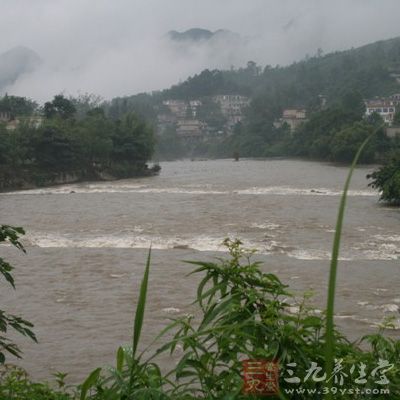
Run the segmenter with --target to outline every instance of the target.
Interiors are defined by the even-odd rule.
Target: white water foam
[[[207,252],[226,252],[227,248],[223,245],[224,237],[201,235],[187,238],[176,236],[163,237],[140,233],[141,229],[138,228],[129,232],[118,233],[113,235],[85,235],[77,237],[75,234],[60,234],[32,233],[23,239],[26,246],[34,246],[42,248],[114,248],[127,249],[131,248],[142,249],[150,248],[150,244],[153,249],[162,250],[184,250],[189,249]],[[319,260],[320,261],[328,261],[332,258],[330,250],[316,249],[302,249],[291,247],[274,240],[255,241],[243,239],[243,246],[248,249],[254,249],[258,254],[267,255],[285,255],[291,258],[307,261]],[[363,260],[397,260],[399,257],[398,249],[387,245],[383,245],[377,250],[362,250],[358,249],[357,253],[349,255],[345,254],[338,259],[342,261]],[[227,237],[235,237],[235,234],[228,234]]]
[[[400,306],[397,304],[389,303],[380,305],[372,304],[366,301],[361,301],[357,303],[358,305],[369,310],[381,310],[385,313],[398,313],[400,310]]]
[[[163,308],[162,311],[168,314],[176,314],[181,312],[181,309],[174,307],[166,307],[168,308]]]
[[[398,235],[392,234],[394,235],[375,235],[374,238],[381,241],[398,242],[400,242],[400,235]]]
[[[365,242],[353,247],[353,249],[361,252],[361,257],[371,260],[396,260],[400,259],[400,235],[391,233],[387,234],[381,234],[373,236]]]
[[[225,238],[219,237],[200,236],[188,239],[176,237],[164,237],[145,235],[125,235],[99,236],[83,237],[77,238],[73,235],[51,234],[45,234],[38,233],[30,234],[25,240],[28,245],[44,248],[114,248],[127,249],[131,248],[144,249],[151,247],[158,250],[181,249],[179,250],[191,249],[199,251],[204,251],[221,252],[226,251],[226,247],[222,243]],[[256,244],[249,241],[243,241],[245,248],[257,248]]]
[[[239,194],[248,195],[265,195],[269,194],[276,195],[291,195],[314,196],[342,196],[342,190],[335,190],[324,188],[298,188],[279,186],[274,187],[255,187],[247,189],[235,191],[235,193]],[[376,192],[369,190],[351,190],[348,192],[348,196],[377,196]]]
[[[83,186],[77,185],[67,185],[45,188],[24,190],[11,192],[3,193],[3,195],[49,195],[47,194],[61,195],[79,193],[87,194],[94,193],[109,193],[118,192],[123,193],[138,190],[147,187],[146,185],[128,184],[124,185],[124,184],[115,185],[111,184],[87,184]]]
[[[198,188],[184,187],[156,188],[145,185],[131,184],[88,184],[83,186],[77,185],[70,185],[39,189],[26,190],[4,193],[1,195],[63,195],[76,193],[81,194],[108,193],[138,193],[161,194],[176,194],[199,195],[230,195],[234,194],[239,195],[276,195],[299,196],[342,196],[342,190],[335,190],[324,188],[297,188],[281,186],[261,187],[254,187],[246,189],[233,191],[212,189],[209,184]],[[368,196],[376,197],[377,193],[371,190],[349,190],[348,196]]]
[[[270,222],[267,222],[263,223],[253,223],[249,226],[252,228],[260,229],[265,230],[276,230],[282,227],[281,226],[281,225],[274,223]]]

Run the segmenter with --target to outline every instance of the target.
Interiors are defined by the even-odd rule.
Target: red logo
[[[272,360],[258,360],[251,359],[242,361],[243,369],[244,386],[243,390],[244,394],[270,396],[278,394],[279,390],[279,366],[277,361]]]

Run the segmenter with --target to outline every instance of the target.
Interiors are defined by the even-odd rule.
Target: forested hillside
[[[272,99],[279,105],[309,105],[313,103],[313,98],[322,93],[332,100],[337,100],[342,94],[344,90],[351,88],[358,91],[365,97],[389,94],[394,90],[398,90],[398,84],[392,74],[400,73],[400,37],[391,40],[381,41],[355,49],[323,55],[323,51],[319,49],[313,57],[306,56],[303,60],[294,63],[289,66],[269,66],[261,67],[250,61],[245,68],[235,69],[228,71],[205,71],[163,92],[166,97],[189,98],[217,94],[225,92],[245,94],[255,97],[264,97]]]
[[[361,123],[363,115],[363,99],[389,95],[400,92],[400,38],[381,41],[358,48],[324,55],[322,50],[288,66],[259,66],[249,60],[246,67],[224,71],[216,70],[205,70],[181,83],[163,91],[115,99],[105,104],[107,114],[116,119],[125,113],[133,110],[146,117],[156,124],[157,113],[162,109],[162,101],[168,99],[179,99],[184,100],[201,99],[220,94],[238,94],[249,96],[252,100],[243,122],[236,127],[234,134],[222,140],[209,141],[200,144],[198,149],[199,155],[216,156],[230,156],[233,151],[238,151],[244,156],[295,155],[325,159],[344,160],[343,152],[331,149],[331,140],[336,133],[351,126],[355,123]],[[310,123],[290,137],[286,129],[274,127],[274,122],[281,116],[283,108],[301,107],[306,109],[310,118]],[[326,100],[324,110],[321,109],[321,96]],[[388,143],[380,143],[380,148],[391,147]],[[318,120],[325,121],[321,125]],[[334,147],[342,147],[336,143]],[[357,145],[358,139],[352,145]],[[327,123],[330,118],[331,124]]]

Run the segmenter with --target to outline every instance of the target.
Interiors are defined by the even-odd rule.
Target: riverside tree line
[[[51,183],[52,179],[69,174],[76,175],[78,179],[122,178],[152,173],[146,164],[153,154],[154,144],[153,130],[145,121],[132,112],[126,114],[117,119],[108,118],[101,107],[90,107],[82,114],[73,100],[57,94],[52,101],[46,102],[41,109],[32,101],[22,97],[4,96],[0,101],[0,110],[11,119],[0,124],[0,171],[3,188],[25,184],[39,185]]]

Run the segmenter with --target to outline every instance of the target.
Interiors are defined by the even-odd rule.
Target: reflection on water
[[[70,371],[72,380],[79,380],[94,366],[113,362],[115,349],[121,344],[128,343],[135,300],[147,249],[151,243],[154,250],[151,276],[150,301],[147,311],[144,343],[148,343],[172,315],[188,311],[196,289],[197,277],[184,278],[190,267],[179,260],[206,258],[222,255],[224,237],[240,237],[248,248],[257,249],[259,258],[265,262],[265,268],[275,272],[297,292],[312,288],[316,292],[315,307],[324,309],[327,274],[337,209],[347,168],[324,164],[291,160],[241,161],[220,160],[204,162],[185,161],[164,163],[159,177],[73,185],[4,194],[0,194],[2,223],[24,226],[28,233],[24,241],[29,253],[25,256],[19,255],[11,248],[3,247],[2,252],[16,264],[18,290],[0,294],[2,303],[35,321],[40,344],[23,343],[26,358],[22,363],[37,377],[47,377],[56,370]],[[398,315],[400,301],[398,297],[400,244],[399,226],[400,210],[379,205],[377,194],[368,188],[365,177],[372,168],[359,168],[355,174],[350,194],[344,229],[337,302],[338,323],[354,338],[375,327],[385,315]]]

